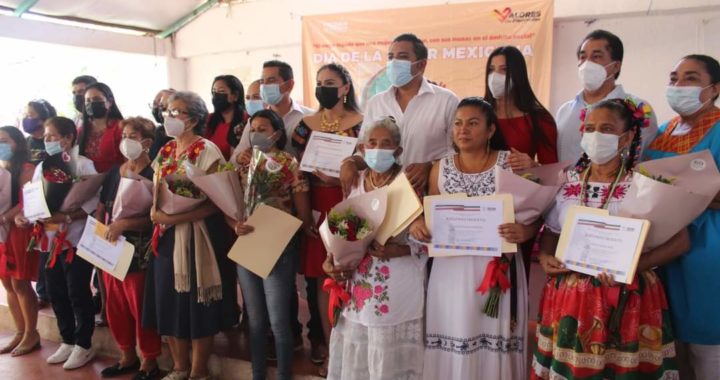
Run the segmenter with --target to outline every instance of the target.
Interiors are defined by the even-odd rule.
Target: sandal
[[[13,357],[17,357],[29,354],[40,349],[41,347],[41,343],[39,339],[33,346],[27,347],[22,347],[18,346],[11,352],[11,356]]]
[[[0,350],[0,354],[6,354],[12,352],[20,343],[21,342],[24,335],[24,332],[16,332],[13,338],[6,346],[1,349]]]

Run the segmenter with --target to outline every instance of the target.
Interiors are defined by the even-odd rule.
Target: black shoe
[[[153,380],[159,377],[160,373],[160,371],[158,367],[155,368],[148,372],[141,371],[136,374],[132,379],[133,380]]]
[[[110,367],[105,368],[101,372],[102,377],[115,377],[135,372],[139,370],[141,364],[139,360],[129,366],[125,367],[121,367],[119,362]]]

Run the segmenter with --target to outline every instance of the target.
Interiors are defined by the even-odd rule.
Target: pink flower
[[[382,266],[379,270],[385,277],[389,276],[390,272],[389,267],[387,266]]]
[[[384,288],[380,285],[376,285],[375,288],[375,294],[379,294],[382,293],[383,289]]]
[[[384,304],[379,307],[379,311],[384,314],[387,314],[389,312],[389,308],[388,305]]]
[[[360,263],[359,263],[357,271],[362,275],[366,275],[369,269],[370,264],[372,259],[370,255],[366,255]]]
[[[372,290],[369,285],[365,284],[353,287],[353,298],[356,305],[358,309],[362,309],[364,306],[366,300],[372,297]]]
[[[564,187],[563,198],[568,198],[572,197],[579,196],[581,192],[581,185],[580,183],[577,183],[573,184],[569,184]]]

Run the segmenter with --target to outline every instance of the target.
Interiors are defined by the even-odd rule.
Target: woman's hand
[[[541,266],[547,275],[553,277],[561,274],[570,272],[570,270],[565,267],[563,263],[553,256],[545,253],[541,253],[538,258]]]
[[[324,183],[329,185],[334,186],[340,185],[340,180],[337,178],[331,177],[325,174],[318,170],[314,170],[313,174]]]
[[[405,172],[409,181],[415,190],[424,191],[426,190],[430,173],[432,166],[432,162],[424,163],[410,164],[405,168]]]
[[[151,211],[151,215],[150,216],[153,223],[156,224],[171,225],[171,217],[162,211],[158,209],[153,210],[155,211]]]
[[[238,236],[241,236],[246,235],[253,232],[254,231],[254,227],[250,225],[248,225],[243,222],[237,222],[233,228],[235,232]]]
[[[60,224],[65,222],[66,220],[66,213],[56,212],[49,218],[46,218],[42,220],[43,223],[52,224]]]
[[[412,237],[420,242],[429,243],[431,242],[431,234],[425,223],[423,216],[422,215],[416,219],[411,225],[409,231]]]
[[[395,247],[391,244],[386,245],[382,245],[375,240],[373,240],[369,247],[369,251],[368,252],[370,255],[380,259],[389,259],[397,256],[393,252]]]
[[[508,155],[507,161],[513,171],[525,170],[534,167],[539,166],[528,154],[521,152],[514,148],[511,148],[511,153],[512,154]]]
[[[117,240],[127,228],[125,220],[122,219],[115,221],[109,225],[105,237],[108,241],[113,242],[117,241]]]
[[[313,224],[304,223],[303,228],[306,236],[317,239],[318,237],[319,239],[319,235],[317,227]]]
[[[240,154],[236,156],[236,161],[239,165],[244,166],[246,166],[250,164],[252,153],[252,148],[248,148],[240,153]]]
[[[518,223],[507,223],[499,226],[498,231],[500,236],[504,239],[509,243],[513,243],[518,244],[523,243],[531,239],[535,236],[536,232],[534,225],[525,225]]]
[[[334,257],[332,253],[328,253],[327,257],[323,263],[322,268],[323,270],[328,276],[336,281],[344,281],[352,279],[354,268],[344,268],[340,266],[334,266]]]
[[[21,228],[26,227],[30,225],[30,221],[26,218],[24,216],[22,212],[19,213],[15,215],[14,221],[16,225],[16,226]]]
[[[617,285],[615,281],[614,280],[613,276],[607,273],[602,272],[597,274],[596,278],[601,282],[603,286],[609,287],[613,287]]]
[[[358,184],[359,178],[359,173],[357,165],[354,160],[354,158],[344,160],[341,164],[339,179],[342,188],[343,194],[345,197],[351,192],[352,188]]]

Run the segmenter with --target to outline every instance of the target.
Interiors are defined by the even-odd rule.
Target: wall
[[[579,88],[576,72],[575,50],[579,41],[587,32],[596,28],[605,28],[618,34],[624,41],[626,52],[624,67],[620,80],[628,90],[646,99],[656,107],[660,120],[672,115],[664,100],[664,90],[667,74],[675,61],[683,55],[692,52],[715,54],[720,51],[720,4],[715,0],[688,0],[684,1],[662,0],[625,1],[621,0],[555,0],[555,28],[553,56],[552,95],[549,107],[554,112],[562,102],[572,97]],[[216,75],[228,73],[236,75],[245,83],[258,78],[264,61],[275,58],[285,60],[296,69],[296,88],[292,95],[300,100],[302,84],[301,73],[301,16],[305,15],[403,7],[466,2],[470,1],[415,0],[411,2],[399,0],[366,0],[361,2],[348,0],[259,0],[212,9],[178,32],[175,41],[175,56],[187,59],[187,88],[198,92],[208,100],[212,78]]]

